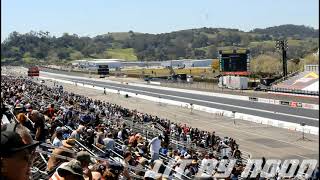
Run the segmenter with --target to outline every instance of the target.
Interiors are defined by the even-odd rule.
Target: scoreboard
[[[235,50],[220,50],[219,52],[219,56],[220,72],[221,72],[225,75],[249,75],[250,73],[250,54],[249,50],[245,49],[241,49]]]
[[[108,75],[109,73],[109,69],[108,65],[99,65],[98,68],[98,74],[101,75]]]

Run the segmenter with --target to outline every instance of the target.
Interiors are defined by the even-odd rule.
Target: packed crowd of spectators
[[[1,176],[11,179],[23,179],[30,175],[29,169],[32,165],[36,147],[44,154],[47,160],[46,171],[52,180],[69,179],[137,179],[170,179],[174,177],[180,179],[192,179],[199,171],[200,166],[206,164],[209,159],[236,159],[236,165],[230,175],[229,179],[238,179],[244,167],[242,154],[236,141],[229,137],[218,137],[214,131],[210,132],[190,127],[185,124],[175,123],[169,120],[125,108],[121,106],[71,93],[64,91],[62,86],[55,83],[50,87],[27,78],[10,76],[1,76],[1,144],[8,148],[3,151],[1,147],[1,154],[6,154],[7,171],[1,171]],[[167,165],[170,160],[174,162],[169,177],[165,177],[151,170],[159,160]],[[185,168],[181,169],[181,160],[188,159],[192,162],[187,164]],[[16,164],[26,173],[14,173]],[[203,171],[202,177],[212,178],[212,174]],[[23,164],[15,163],[16,159],[24,159]],[[213,172],[219,172],[216,168]]]

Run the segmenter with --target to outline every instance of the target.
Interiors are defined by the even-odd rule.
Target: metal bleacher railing
[[[311,91],[296,89],[282,88],[274,87],[270,87],[269,86],[268,91],[275,92],[291,93],[305,95],[319,96],[319,91]]]

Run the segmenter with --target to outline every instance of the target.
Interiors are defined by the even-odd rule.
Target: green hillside
[[[134,50],[133,48],[127,48],[125,49],[107,49],[107,54],[110,58],[117,59],[122,59],[130,61],[135,61],[137,60],[137,56],[135,55]]]
[[[81,37],[75,34],[64,33],[61,37],[56,37],[49,34],[51,33],[41,31],[37,32],[33,31],[23,34],[16,32],[12,32],[1,44],[1,64],[14,63],[18,64],[25,63],[31,63],[35,61],[50,63],[65,63],[73,60],[85,58],[99,59],[100,58],[114,58],[127,60],[160,61],[175,59],[206,59],[217,58],[219,49],[233,48],[236,47],[250,49],[251,55],[254,58],[264,54],[273,56],[277,55],[274,47],[276,39],[288,39],[288,57],[291,59],[300,59],[316,51],[319,47],[319,30],[304,26],[290,25],[282,25],[263,29],[255,29],[249,32],[245,32],[237,29],[221,28],[206,28],[190,29],[166,33],[157,34],[139,33],[131,31],[127,32],[114,32],[92,37]]]

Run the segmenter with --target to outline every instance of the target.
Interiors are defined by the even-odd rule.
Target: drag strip
[[[303,109],[297,108],[293,108],[285,106],[279,105],[269,104],[239,100],[234,100],[234,99],[218,97],[202,95],[187,93],[177,92],[169,90],[163,90],[151,88],[135,86],[117,83],[113,83],[109,81],[103,82],[92,79],[82,79],[78,77],[75,77],[56,74],[51,74],[51,73],[44,76],[53,77],[57,79],[62,79],[80,83],[90,84],[96,86],[119,90],[124,91],[155,97],[160,97],[163,99],[167,99],[185,102],[223,110],[240,112],[241,113],[247,114],[278,120],[289,122],[298,123],[298,124],[304,122],[310,126],[319,127],[319,117],[318,110]]]

